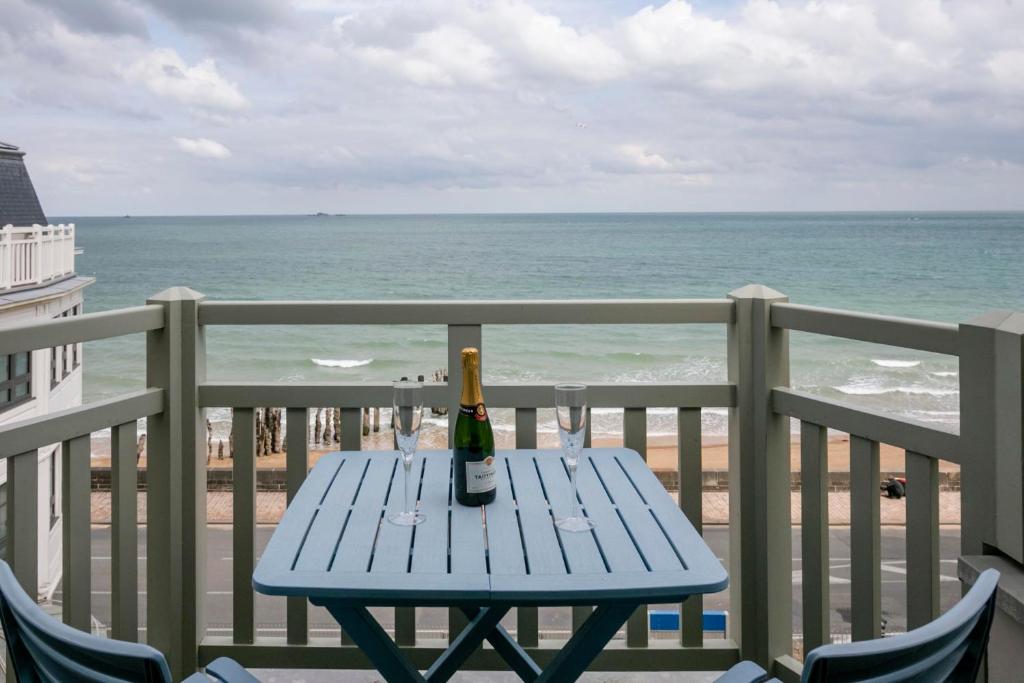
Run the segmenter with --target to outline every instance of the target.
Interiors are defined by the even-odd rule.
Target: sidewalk
[[[286,498],[284,492],[258,492],[256,506],[257,522],[261,524],[274,524],[279,521],[285,508]],[[703,524],[728,524],[729,492],[709,491],[703,493]],[[229,524],[232,519],[232,493],[222,491],[214,491],[207,494],[207,522],[213,524]],[[960,524],[960,491],[941,491],[939,495],[939,524]],[[848,525],[850,521],[850,495],[848,491],[829,493],[829,522],[833,525]],[[886,525],[904,525],[906,517],[906,499],[892,500],[880,496],[881,510],[881,524]],[[109,524],[111,512],[111,492],[97,491],[91,493],[91,521],[95,524]],[[800,524],[800,493],[794,491],[791,495],[792,520],[794,524]],[[146,514],[146,497],[144,493],[138,493],[138,521],[145,524]]]

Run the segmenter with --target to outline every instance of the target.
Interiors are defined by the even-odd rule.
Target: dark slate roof
[[[72,275],[58,282],[42,286],[30,287],[14,291],[6,291],[0,292],[0,310],[13,305],[21,305],[36,300],[62,295],[88,286],[95,282],[95,278],[89,277]]]
[[[34,224],[46,225],[48,221],[43,211],[23,160],[24,154],[19,148],[8,143],[0,142],[0,226],[11,224],[18,226],[30,226]]]

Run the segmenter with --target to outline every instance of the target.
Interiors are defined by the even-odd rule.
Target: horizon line
[[[1024,213],[1024,208],[1012,209],[874,209],[770,210],[644,211],[505,211],[481,212],[386,212],[314,213],[225,213],[111,214],[85,214],[57,213],[47,217],[66,218],[107,218],[114,219],[149,218],[215,218],[280,217],[303,218],[374,217],[458,216],[528,216],[551,215],[759,215],[768,214],[785,215],[850,214],[1005,214]]]

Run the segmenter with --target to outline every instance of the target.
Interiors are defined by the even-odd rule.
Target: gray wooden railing
[[[256,558],[254,407],[287,407],[287,487],[289,500],[307,475],[308,408],[340,405],[342,449],[360,449],[360,408],[390,402],[389,384],[211,382],[206,379],[205,329],[212,325],[446,325],[451,381],[426,387],[428,404],[455,404],[460,386],[458,351],[465,345],[481,346],[483,324],[723,324],[728,330],[728,381],[720,384],[591,385],[592,406],[623,408],[624,444],[646,454],[646,410],[673,406],[678,412],[680,506],[701,527],[701,408],[729,407],[731,638],[703,640],[700,600],[685,602],[679,642],[649,641],[645,610],[628,621],[625,638],[604,651],[594,666],[603,670],[721,670],[742,657],[759,661],[785,680],[798,680],[800,665],[793,657],[789,418],[801,419],[803,487],[802,537],[805,650],[829,639],[827,464],[826,429],[831,428],[851,434],[853,637],[872,638],[879,631],[879,442],[906,448],[908,477],[908,571],[920,579],[908,583],[907,604],[910,625],[931,619],[938,611],[938,458],[961,464],[964,552],[978,552],[1013,535],[996,524],[996,504],[985,488],[993,486],[999,440],[1019,427],[1020,415],[999,410],[991,382],[1011,362],[1024,330],[1005,329],[1006,315],[985,316],[959,326],[797,306],[770,289],[750,285],[722,300],[507,302],[209,302],[187,288],[167,290],[141,307],[0,329],[0,354],[146,332],[146,390],[0,428],[0,455],[9,465],[9,558],[20,580],[34,591],[36,580],[37,476],[35,449],[57,441],[64,443],[64,620],[85,629],[90,615],[88,434],[112,426],[113,513],[112,552],[113,637],[136,639],[137,590],[135,423],[148,417],[147,641],[165,652],[177,676],[224,654],[256,667],[366,668],[369,662],[349,642],[309,637],[306,601],[288,599],[286,637],[270,638],[257,634],[250,577]],[[961,359],[962,430],[974,438],[969,444],[952,432],[789,389],[789,329],[955,355]],[[203,412],[208,406],[234,409],[233,634],[228,638],[205,634],[206,465]],[[515,409],[516,446],[536,446],[537,409],[552,406],[551,386],[487,384],[484,389],[490,406]],[[395,638],[424,669],[446,644],[418,636],[414,610],[395,610]],[[539,637],[536,610],[523,608],[517,614],[519,642],[541,662],[551,657],[558,644]],[[485,647],[470,660],[475,669],[499,668],[503,664]],[[574,627],[586,614],[586,608],[573,609]],[[1017,347],[1007,347],[1005,334],[1017,334]]]

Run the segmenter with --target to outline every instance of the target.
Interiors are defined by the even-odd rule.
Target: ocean
[[[797,303],[958,322],[994,308],[1024,309],[1024,213],[718,213],[714,214],[597,214],[98,217],[58,217],[51,220],[77,223],[78,271],[97,280],[86,292],[86,310],[92,312],[142,304],[147,297],[171,286],[186,285],[214,300],[713,298],[752,282],[780,290]],[[714,382],[726,380],[725,335],[723,326],[564,326],[490,326],[484,328],[485,381]],[[446,365],[446,332],[442,326],[345,327],[266,327],[215,327],[208,332],[209,379],[383,381],[430,374]],[[956,425],[958,417],[957,362],[945,356],[798,333],[792,334],[792,384],[799,388],[926,422]],[[85,399],[94,400],[144,386],[144,339],[135,336],[86,344]],[[675,411],[652,409],[647,422],[650,435],[675,434]],[[594,434],[621,434],[621,411],[601,410],[594,417]],[[725,410],[704,410],[704,435],[725,435]],[[511,430],[510,411],[496,411],[495,430]],[[212,411],[218,435],[227,433],[227,411]],[[542,413],[541,430],[554,429]]]

